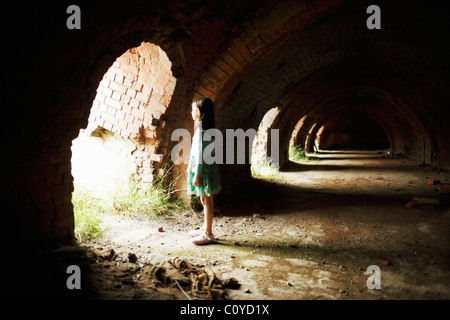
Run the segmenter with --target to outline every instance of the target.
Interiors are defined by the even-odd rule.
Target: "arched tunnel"
[[[193,100],[202,96],[209,96],[215,104],[216,127],[223,132],[227,129],[257,129],[270,109],[279,108],[269,128],[279,130],[279,167],[282,173],[306,169],[288,158],[292,144],[320,158],[320,150],[370,150],[390,161],[401,159],[413,162],[415,167],[442,173],[442,184],[450,166],[450,96],[449,33],[448,14],[441,2],[407,1],[379,1],[381,29],[369,29],[366,23],[370,15],[366,11],[372,2],[347,0],[329,1],[278,0],[274,1],[131,1],[125,2],[79,2],[81,27],[73,30],[66,26],[68,1],[52,1],[45,4],[30,4],[24,11],[14,4],[3,11],[2,85],[4,89],[5,118],[2,127],[4,139],[2,181],[3,185],[2,200],[5,217],[4,227],[13,232],[6,244],[16,253],[31,247],[37,251],[75,243],[72,195],[74,184],[72,144],[81,132],[103,138],[120,140],[131,164],[131,170],[140,182],[152,181],[168,163],[180,190],[185,186],[187,163],[174,165],[169,153],[178,142],[170,140],[173,130],[184,128],[194,133],[190,107]],[[220,164],[222,191],[217,198],[217,206],[241,213],[259,203],[258,196],[265,194],[264,204],[277,201],[269,196],[274,184],[256,183],[251,173],[251,164]],[[448,250],[448,233],[440,245]],[[449,259],[441,256],[447,272]],[[251,158],[249,148],[245,148],[247,160]],[[182,190],[176,197],[187,198]]]

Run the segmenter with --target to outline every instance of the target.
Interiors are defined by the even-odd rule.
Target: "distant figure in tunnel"
[[[203,97],[192,102],[192,110],[191,114],[194,121],[194,135],[192,141],[189,164],[188,166],[187,193],[190,195],[194,194],[199,197],[203,206],[204,220],[203,226],[199,229],[192,230],[188,233],[192,238],[193,243],[199,245],[209,244],[214,242],[214,237],[212,231],[212,227],[214,207],[213,195],[221,191],[220,176],[217,163],[207,164],[203,158],[203,152],[208,145],[215,142],[204,138],[204,132],[215,127],[214,107],[211,98]]]

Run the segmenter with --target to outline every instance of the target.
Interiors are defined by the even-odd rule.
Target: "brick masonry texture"
[[[448,124],[450,99],[449,52],[446,43],[450,28],[441,4],[413,1],[377,1],[382,10],[382,30],[366,29],[366,8],[370,3],[343,0],[307,1],[282,0],[278,1],[140,1],[112,2],[101,1],[80,3],[82,14],[81,30],[68,30],[65,25],[67,4],[60,1],[44,4],[30,4],[25,11],[17,4],[11,4],[1,22],[6,49],[2,53],[2,83],[5,87],[2,103],[9,114],[2,127],[4,146],[2,181],[7,187],[1,196],[4,209],[12,212],[11,223],[17,226],[17,237],[21,239],[48,239],[49,243],[73,241],[71,144],[81,129],[94,130],[99,126],[134,142],[142,149],[142,170],[171,162],[168,156],[175,143],[169,140],[173,130],[179,128],[192,129],[190,106],[193,99],[203,95],[212,97],[216,106],[217,127],[222,130],[229,128],[257,128],[266,113],[276,106],[280,110],[270,127],[280,129],[280,162],[288,167],[287,152],[293,131],[301,118],[307,116],[296,134],[296,144],[304,144],[309,133],[313,142],[318,129],[341,114],[363,114],[383,129],[393,154],[404,154],[420,162],[445,166],[450,166],[450,128]],[[222,165],[221,169],[224,189],[222,195],[228,200],[251,180],[249,165],[233,166]],[[185,165],[173,167],[173,177],[181,175],[180,186],[185,182]],[[12,27],[20,22],[20,30]],[[156,174],[152,168],[146,174]]]
[[[90,113],[86,130],[87,133],[95,132],[99,129],[106,129],[111,135],[116,134],[123,138],[133,141],[138,151],[131,153],[134,158],[130,161],[136,165],[135,179],[138,181],[149,182],[153,181],[153,173],[159,166],[164,155],[158,152],[165,149],[160,147],[159,131],[164,130],[166,123],[163,116],[171,100],[177,80],[172,76],[171,63],[164,51],[156,45],[149,43],[143,43],[138,47],[129,49],[119,57],[115,61],[105,74],[100,82]]]

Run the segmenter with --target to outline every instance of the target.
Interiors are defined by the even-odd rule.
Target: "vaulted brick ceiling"
[[[68,30],[65,25],[67,4],[60,1],[30,4],[23,8],[21,3],[11,4],[3,10],[1,19],[5,48],[2,52],[2,80],[7,86],[2,100],[9,113],[7,122],[2,128],[5,139],[4,168],[1,180],[11,187],[2,195],[5,206],[18,212],[15,219],[22,222],[20,234],[29,237],[36,235],[67,240],[73,238],[73,216],[71,198],[73,187],[70,169],[71,142],[86,125],[99,83],[114,61],[128,50],[146,42],[158,45],[166,54],[171,63],[176,85],[165,115],[168,123],[157,138],[161,147],[170,150],[170,134],[177,127],[191,128],[190,105],[195,96],[210,95],[216,103],[218,128],[256,128],[266,112],[277,105],[281,110],[272,127],[280,129],[281,151],[285,154],[294,125],[307,113],[304,126],[309,130],[315,123],[317,129],[331,117],[343,113],[362,112],[376,122],[384,130],[393,150],[423,162],[446,166],[450,164],[450,130],[448,125],[450,100],[449,51],[447,43],[449,32],[448,15],[442,4],[420,1],[376,1],[381,9],[381,30],[368,30],[366,25],[368,1],[296,1],[292,0],[264,1],[161,0],[116,2],[102,1],[80,3],[82,15],[81,30]],[[174,174],[183,174],[184,168],[175,168]]]
[[[313,17],[304,18],[306,10],[292,4],[291,9],[267,11],[266,20],[289,21],[282,24],[269,24],[255,37],[268,42],[267,38],[272,39],[271,44],[265,47],[245,70],[239,72],[219,92],[220,124],[238,127],[256,127],[265,113],[274,106],[279,106],[283,111],[276,126],[282,130],[285,145],[296,123],[303,115],[308,114],[314,119],[313,123],[323,121],[329,116],[344,110],[361,109],[379,123],[389,137],[393,148],[400,153],[408,149],[412,156],[427,162],[436,160],[436,153],[445,152],[447,145],[440,128],[435,124],[446,115],[446,106],[442,99],[449,95],[437,81],[447,82],[446,71],[442,66],[445,49],[440,42],[432,41],[430,35],[436,36],[448,30],[433,5],[409,3],[406,11],[404,3],[383,5],[382,16],[383,26],[381,30],[368,30],[365,26],[365,3],[345,3],[334,6],[329,4]],[[265,37],[275,28],[278,38]],[[432,16],[437,16],[432,22],[428,20]],[[419,22],[427,19],[426,25]]]

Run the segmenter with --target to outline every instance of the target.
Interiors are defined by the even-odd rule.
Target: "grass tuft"
[[[88,190],[87,188],[79,185],[75,185],[72,195],[72,202],[74,207],[75,233],[76,238],[80,241],[90,238],[95,238],[102,234],[102,230],[100,226],[101,220],[99,216],[103,209],[101,203],[101,199],[94,198]]]
[[[306,151],[302,148],[297,146],[292,146],[292,144],[289,148],[289,158],[290,160],[299,161],[307,161],[316,160],[306,155]]]
[[[251,166],[251,171],[252,177],[256,178],[257,179],[272,180],[276,180],[280,171],[279,166],[271,163],[264,162],[262,163],[252,163]]]
[[[139,187],[132,176],[128,181],[120,183],[116,183],[116,187],[113,192],[103,197],[96,197],[85,187],[76,184],[72,196],[72,202],[74,206],[75,230],[75,235],[79,241],[86,239],[94,239],[102,234],[100,215],[104,213],[132,216],[135,215],[146,215],[153,218],[159,215],[169,214],[186,208],[182,200],[173,199],[172,195],[176,192],[175,185],[177,178],[167,183],[168,170],[164,176],[157,177],[153,183]]]

